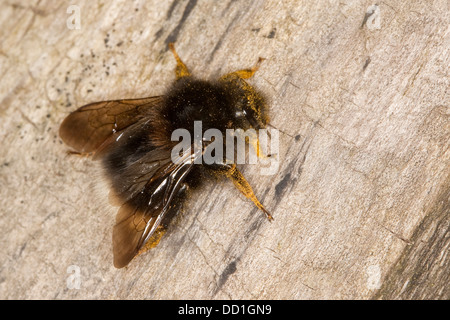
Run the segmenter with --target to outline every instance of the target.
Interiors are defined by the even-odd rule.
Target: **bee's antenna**
[[[292,138],[296,138],[290,134],[287,133],[280,129],[279,129],[271,124],[269,122],[267,125],[275,129],[288,136]]]

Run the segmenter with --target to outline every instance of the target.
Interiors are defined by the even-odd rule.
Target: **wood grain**
[[[43,1],[10,1],[0,3],[0,120],[0,242],[0,298],[19,299],[449,299],[450,125],[449,92],[449,13],[447,1],[391,1],[378,3],[379,20],[366,13],[373,3],[366,1],[333,2],[295,1],[76,1],[80,14],[80,29],[71,29],[73,21],[67,2]],[[157,247],[133,260],[129,267],[120,270],[113,268],[111,235],[116,209],[108,204],[108,192],[97,163],[88,158],[69,155],[57,134],[59,125],[67,114],[85,103],[108,99],[135,98],[161,94],[174,78],[175,62],[166,45],[175,40],[178,52],[195,76],[207,78],[254,65],[259,56],[266,58],[251,82],[268,96],[271,102],[271,124],[280,130],[279,169],[275,175],[262,176],[258,166],[247,165],[242,171],[275,219],[272,224],[228,182],[208,182],[204,189],[192,195],[176,224]]]

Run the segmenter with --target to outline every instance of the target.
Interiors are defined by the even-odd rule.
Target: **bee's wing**
[[[169,161],[152,171],[152,175],[140,192],[134,192],[121,206],[117,214],[116,221],[113,232],[113,242],[114,264],[117,268],[125,267],[152,236],[160,225],[168,217],[168,213],[176,209],[180,195],[185,189],[184,180],[194,165],[194,161],[198,154],[190,154],[180,159],[177,163]]]
[[[151,97],[139,99],[132,99],[116,100],[97,102],[86,105],[68,115],[61,124],[59,132],[60,136],[64,142],[78,152],[83,153],[90,153],[95,151],[111,136],[115,133],[120,131],[137,122],[148,112],[150,108],[161,105],[162,96],[155,97]]]

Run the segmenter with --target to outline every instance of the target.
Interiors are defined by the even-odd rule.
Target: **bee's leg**
[[[71,150],[67,150],[66,153],[67,155],[71,155],[81,157],[88,157],[92,155],[92,153],[84,153],[76,151]]]
[[[139,255],[157,246],[160,241],[162,237],[166,232],[167,230],[164,226],[160,225],[156,228],[156,229],[153,234],[148,240],[139,250],[137,254],[138,255]]]
[[[173,43],[169,43],[169,48],[173,54],[176,60],[177,64],[175,69],[176,77],[177,80],[183,77],[191,75],[188,69],[181,59],[180,58],[175,50],[174,45]]]
[[[223,172],[227,177],[231,179],[235,186],[242,194],[253,202],[256,206],[264,212],[269,221],[273,220],[272,216],[264,207],[259,201],[255,195],[250,185],[241,172],[237,169],[235,164],[231,165],[223,165]]]
[[[231,73],[225,75],[221,77],[221,80],[226,80],[236,78],[244,79],[248,79],[252,77],[257,70],[259,69],[261,62],[266,59],[260,57],[257,62],[252,68],[235,71]]]
[[[258,158],[266,159],[272,156],[269,154],[266,155],[262,149],[258,135],[253,135],[249,137],[249,143],[254,149]]]

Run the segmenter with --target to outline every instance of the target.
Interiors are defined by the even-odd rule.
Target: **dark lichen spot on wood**
[[[450,256],[445,253],[450,243],[450,214],[450,175],[446,183],[430,208],[426,216],[416,228],[410,238],[412,244],[405,247],[404,251],[398,260],[387,274],[380,289],[374,294],[373,299],[379,299],[390,300],[394,299],[411,300],[441,299],[446,300],[450,300],[450,288],[448,285],[450,278]]]
[[[370,57],[368,57],[365,62],[363,66],[363,71],[365,71],[365,70],[370,63],[371,61]]]
[[[253,233],[258,230],[262,223],[266,221],[265,219],[266,218],[261,215],[261,219],[258,219],[253,222],[249,227],[245,233],[244,236],[245,240],[251,239],[250,238],[251,236],[255,234]],[[255,208],[252,212],[252,216],[256,210],[257,211]],[[255,213],[258,214],[259,212]]]
[[[162,35],[164,33],[164,29],[161,27],[155,34],[155,41],[159,39]]]
[[[176,27],[175,27],[166,39],[165,42],[167,44],[174,42],[176,42],[179,33],[184,23],[196,5],[197,4],[197,0],[190,0],[186,6],[182,16]]]
[[[174,1],[169,8],[169,9],[166,15],[166,19],[170,19],[177,4],[181,2],[178,1]]]
[[[223,286],[228,279],[230,275],[231,275],[236,272],[237,268],[237,260],[238,259],[234,260],[227,265],[221,274],[217,283],[217,287],[215,291],[216,294]]]
[[[276,28],[273,28],[267,36],[267,38],[271,39],[275,37],[276,31],[277,31]]]
[[[288,184],[291,179],[291,174],[289,173],[287,173],[283,178],[275,187],[275,193],[276,197],[280,197],[286,188]]]

